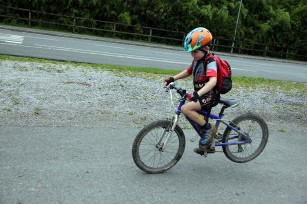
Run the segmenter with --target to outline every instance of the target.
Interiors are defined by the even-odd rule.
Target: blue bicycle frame
[[[238,135],[228,138],[228,140],[239,138],[240,135],[242,139],[243,138],[244,138],[243,141],[229,142],[222,143],[220,139],[216,144],[215,142],[215,146],[221,146],[236,145],[240,145],[253,142],[252,141],[251,138],[247,135],[239,130],[235,127],[228,123],[222,120],[223,112],[224,111],[223,108],[218,117],[215,115],[201,110],[196,112],[210,118],[216,120],[215,126],[216,126],[217,130],[221,122],[222,123],[231,129],[238,133]],[[190,119],[191,118],[186,117],[189,122],[197,133],[200,135],[200,131],[199,126],[197,123]],[[184,104],[185,103],[185,99],[181,100],[176,111],[176,114],[179,116],[181,113],[181,108]]]

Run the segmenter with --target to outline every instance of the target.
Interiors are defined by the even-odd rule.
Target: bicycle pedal
[[[209,147],[205,146],[203,148],[204,153],[203,151],[203,157],[207,157],[208,153],[207,148]]]
[[[199,148],[195,148],[193,151],[201,156],[206,157],[207,157],[208,153],[206,149],[203,151]]]
[[[207,151],[204,151],[204,154],[202,156],[206,158],[208,154]]]

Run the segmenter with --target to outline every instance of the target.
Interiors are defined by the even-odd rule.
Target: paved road
[[[136,134],[140,130],[133,128],[122,128],[114,127],[85,128],[81,127],[0,127],[0,204],[17,203],[88,203],[199,203],[205,201],[209,203],[257,203],[302,204],[307,203],[307,167],[305,141],[305,135],[301,132],[292,131],[291,137],[286,133],[279,132],[272,130],[267,147],[259,157],[247,164],[239,164],[231,162],[221,152],[204,159],[191,151],[196,144],[187,140],[187,147],[182,159],[170,170],[164,174],[152,175],[144,173],[134,165],[131,155],[131,145]],[[186,137],[191,138],[191,132],[185,129]]]
[[[187,53],[183,52],[181,48],[166,46],[158,48],[151,44],[103,38],[95,38],[86,36],[66,34],[55,32],[48,32],[30,29],[26,32],[10,27],[0,26],[0,53],[12,55],[36,57],[69,61],[119,65],[142,67],[152,67],[165,69],[182,70],[186,68],[191,61],[191,56]],[[307,63],[305,62],[278,60],[246,56],[243,58],[237,55],[227,55],[222,58],[229,61],[233,68],[234,75],[243,76],[261,77],[273,79],[295,81],[307,83]],[[79,39],[81,38],[88,38],[93,40]],[[46,32],[43,34],[38,34],[38,32]]]

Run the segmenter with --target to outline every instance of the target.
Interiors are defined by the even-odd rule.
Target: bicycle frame
[[[198,113],[210,118],[211,119],[216,120],[215,126],[216,126],[217,130],[220,124],[221,123],[225,124],[224,125],[238,133],[238,135],[233,137],[230,137],[229,140],[235,139],[239,137],[240,136],[244,138],[244,141],[228,142],[224,143],[220,141],[219,140],[216,144],[215,142],[215,146],[221,146],[236,145],[240,145],[253,142],[252,141],[251,138],[246,134],[242,132],[232,125],[222,120],[223,110],[220,112],[219,116],[209,113],[205,111],[199,110],[201,111],[197,111]],[[174,128],[175,123],[177,123],[178,118],[181,113],[181,108],[184,104],[186,99],[185,98],[181,98],[178,106],[176,111],[177,119],[173,125]],[[186,118],[192,126],[196,132],[200,135],[200,131],[199,126],[197,123],[190,119],[191,118],[186,117]]]

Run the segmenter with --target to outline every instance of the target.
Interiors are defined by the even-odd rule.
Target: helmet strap
[[[198,49],[204,53],[204,58],[203,56],[202,60],[206,58],[210,53],[211,52],[206,50],[200,49]]]

